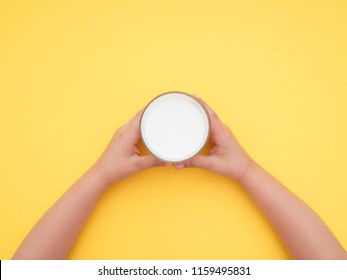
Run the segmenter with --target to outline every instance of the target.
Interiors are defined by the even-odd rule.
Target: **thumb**
[[[197,155],[197,156],[193,158],[193,162],[195,166],[195,167],[204,169],[209,170],[210,170],[213,163],[213,158],[211,156],[207,156]]]

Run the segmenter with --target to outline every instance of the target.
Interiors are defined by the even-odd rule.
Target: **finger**
[[[217,114],[215,112],[203,99],[196,95],[192,95],[205,106],[210,116],[210,117],[214,117],[218,118]]]
[[[213,160],[214,160],[212,156],[205,156],[197,155],[192,159],[188,161],[180,163],[175,164],[175,166],[176,170],[180,170],[184,168],[200,168],[208,170],[211,170],[213,165]]]
[[[125,126],[127,140],[128,140],[130,144],[134,145],[138,143],[140,139],[140,120],[144,109],[142,109],[137,112],[137,113]]]
[[[157,162],[156,163],[157,159],[152,155],[147,155],[145,156],[140,156],[136,157],[136,162],[137,166],[139,169],[140,170],[153,167],[156,166]]]
[[[179,163],[175,164],[175,168],[176,170],[180,170],[189,166],[186,165],[188,164],[183,162],[181,163]]]
[[[211,137],[214,143],[216,144],[220,144],[223,140],[227,139],[227,136],[225,132],[224,127],[225,125],[222,123],[217,115],[207,103],[200,98],[199,99],[201,102],[205,107],[210,117],[211,127]]]
[[[209,154],[211,155],[215,154],[218,150],[218,146],[214,146],[210,151]]]
[[[142,108],[142,109],[138,111],[134,117],[128,122],[128,124],[132,129],[136,129],[140,127],[139,126],[140,120],[144,110],[144,108]]]
[[[211,156],[207,156],[197,155],[193,160],[195,166],[193,167],[205,169],[207,170],[210,170],[213,165],[213,157]]]
[[[151,155],[139,156],[137,158],[137,165],[140,170],[148,168],[156,167],[167,166],[171,165],[172,164],[168,163],[162,161],[158,159],[154,156],[150,154]]]

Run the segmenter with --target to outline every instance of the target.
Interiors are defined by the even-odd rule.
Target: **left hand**
[[[147,168],[158,166],[163,166],[166,164],[159,160],[152,155],[146,155],[142,156],[136,146],[140,140],[139,124],[143,109],[142,109],[126,124],[117,130],[105,151],[93,167],[95,170],[96,168],[98,172],[108,185],[110,185],[131,175],[132,174]]]

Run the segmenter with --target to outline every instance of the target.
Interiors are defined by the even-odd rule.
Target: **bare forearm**
[[[76,240],[89,216],[100,198],[105,191],[110,185],[127,177],[136,172],[150,167],[154,167],[159,162],[151,155],[141,156],[136,146],[140,139],[139,128],[139,123],[142,111],[139,111],[128,123],[116,131],[105,151],[91,169],[78,180],[47,212],[38,222],[23,241],[13,257],[13,259],[63,259],[67,258],[73,245]]]
[[[294,194],[258,165],[253,162],[240,180],[240,183],[259,207],[278,233],[287,249],[294,259],[342,259],[346,258],[346,252],[338,241],[323,221],[313,210]]]
[[[107,183],[100,179],[100,177],[96,169],[91,169],[86,173],[47,211],[47,212],[37,223],[22,243],[13,257],[13,259],[63,259],[67,258],[70,251],[82,228],[95,206],[107,187]]]

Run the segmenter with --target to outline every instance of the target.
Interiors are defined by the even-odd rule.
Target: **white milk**
[[[140,126],[142,140],[151,153],[161,160],[169,162],[179,162],[184,161],[196,155],[204,146],[208,140],[210,129],[210,124],[209,117],[202,104],[192,97],[186,94],[178,92],[170,92],[159,96],[150,102],[143,113]]]

